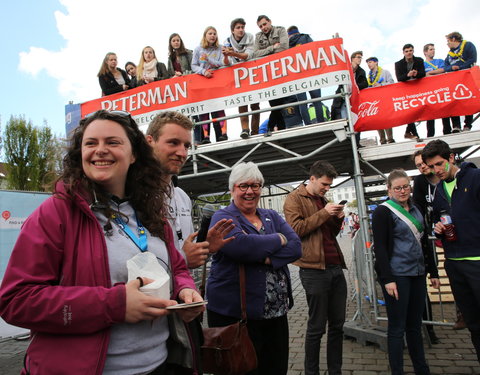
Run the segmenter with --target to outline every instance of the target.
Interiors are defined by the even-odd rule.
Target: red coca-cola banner
[[[362,131],[384,129],[419,121],[472,114],[480,112],[480,68],[476,66],[468,70],[465,70],[433,76],[407,82],[398,83],[380,87],[364,89],[360,91],[357,98],[354,92],[352,99],[352,111],[358,115],[358,119],[355,125],[355,131]]]

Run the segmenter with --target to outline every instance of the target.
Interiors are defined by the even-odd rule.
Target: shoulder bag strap
[[[245,271],[245,267],[242,263],[239,266],[239,280],[240,290],[241,312],[241,317],[242,321],[246,322],[247,318],[246,309],[246,297],[245,278],[246,280]],[[203,299],[205,293],[206,275],[206,262],[203,267],[202,278],[202,282],[200,288],[199,288]]]
[[[241,318],[243,322],[247,322],[246,305],[246,298],[245,277],[245,268],[244,264],[240,264],[239,267],[239,279],[240,289],[241,309]]]
[[[202,298],[206,297],[205,296],[206,286],[206,280],[207,266],[207,262],[206,260],[202,267],[202,275],[201,284],[199,288],[200,293]]]

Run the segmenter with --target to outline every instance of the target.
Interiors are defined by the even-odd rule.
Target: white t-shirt
[[[169,213],[168,219],[174,233],[174,238],[175,246],[186,260],[186,257],[183,249],[183,244],[187,237],[194,232],[192,220],[192,206],[191,201],[187,194],[179,187],[175,187],[172,191],[173,196],[171,200],[167,201]]]

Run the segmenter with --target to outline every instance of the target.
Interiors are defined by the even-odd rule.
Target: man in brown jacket
[[[316,161],[310,169],[309,185],[302,184],[287,196],[284,206],[284,213],[287,221],[302,240],[302,257],[293,264],[300,267],[300,279],[305,290],[309,311],[309,315],[305,343],[305,375],[319,375],[319,355],[322,336],[326,330],[326,324],[328,320],[327,359],[328,375],[341,374],[343,338],[343,325],[345,320],[347,289],[346,280],[342,269],[347,267],[335,236],[339,233],[344,216],[343,205],[328,203],[324,198],[337,174],[333,166],[325,161]]]

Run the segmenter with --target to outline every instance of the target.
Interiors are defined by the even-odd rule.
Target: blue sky
[[[3,74],[1,96],[0,100],[1,104],[0,111],[2,130],[11,115],[25,115],[27,119],[31,119],[34,125],[42,125],[44,120],[58,133],[63,133],[64,125],[64,109],[65,101],[58,93],[56,80],[43,70],[35,77],[28,73],[19,71],[18,67],[20,60],[19,53],[27,50],[32,46],[42,46],[48,49],[58,49],[65,45],[65,41],[58,33],[54,15],[54,11],[62,8],[58,1],[52,0],[32,1],[21,0],[2,3],[2,21],[0,25],[1,55],[0,64]]]
[[[317,40],[330,38],[335,32],[339,32],[348,51],[363,50],[365,58],[373,55],[380,58],[380,65],[394,73],[393,64],[402,57],[402,45],[409,42],[416,46],[416,55],[423,57],[422,46],[430,41],[436,44],[437,57],[444,58],[447,52],[444,35],[456,29],[480,48],[480,34],[478,30],[478,0],[405,0],[400,2],[388,0],[371,4],[354,0],[344,0],[340,2],[307,1],[304,7],[293,7],[290,1],[281,0],[271,1],[244,0],[242,10],[236,8],[223,1],[210,1],[206,7],[198,7],[198,1],[184,0],[181,8],[156,0],[140,0],[134,3],[129,0],[20,0],[2,2],[2,21],[0,25],[2,86],[0,101],[1,129],[12,115],[24,115],[39,127],[45,119],[56,134],[64,136],[64,106],[71,100],[77,103],[97,98],[100,92],[96,75],[105,54],[110,51],[117,52],[120,68],[129,60],[138,62],[141,49],[146,45],[154,46],[160,61],[166,61],[168,37],[172,32],[179,32],[188,48],[193,49],[198,45],[204,28],[208,25],[216,25],[221,42],[229,35],[229,22],[240,15],[247,21],[246,31],[254,34],[258,31],[255,21],[259,14],[268,14],[274,25],[290,26],[294,24]]]

